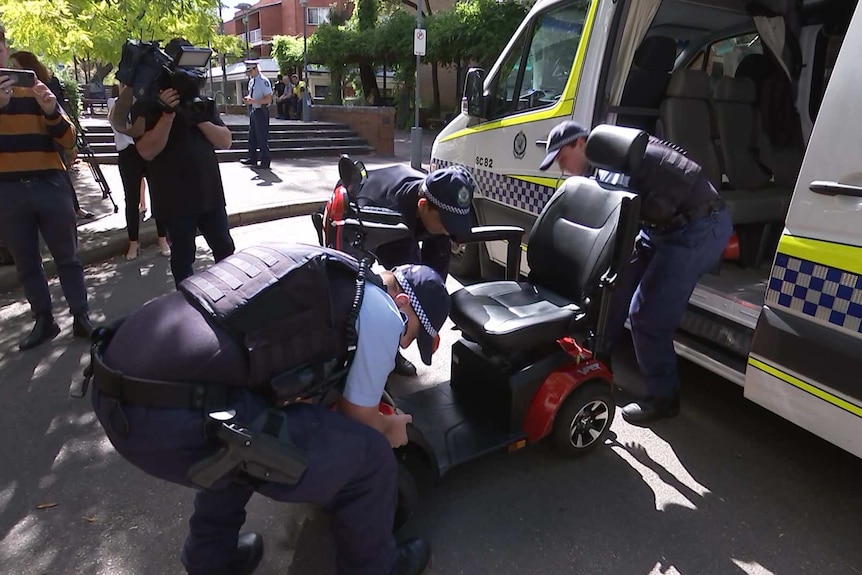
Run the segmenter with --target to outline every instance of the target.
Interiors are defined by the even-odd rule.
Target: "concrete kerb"
[[[230,228],[268,222],[286,218],[309,215],[322,209],[326,202],[322,200],[287,203],[277,203],[259,206],[244,211],[227,214]],[[125,253],[128,245],[128,237],[125,228],[98,233],[97,237],[79,249],[79,256],[84,266],[100,263]],[[7,292],[20,286],[14,266],[4,266],[0,271],[0,292]],[[151,219],[140,226],[139,239],[143,247],[155,244],[157,239],[155,222]],[[49,255],[43,261],[46,275],[50,278],[56,277],[56,268],[52,259]]]

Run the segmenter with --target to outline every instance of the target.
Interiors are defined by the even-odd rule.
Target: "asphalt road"
[[[432,574],[576,574],[599,575],[818,574],[861,574],[862,462],[745,400],[739,388],[689,364],[682,364],[683,413],[648,430],[630,426],[616,416],[611,442],[580,461],[563,460],[544,443],[512,453],[495,454],[452,470],[441,483],[424,489],[420,508],[404,532],[424,535],[434,546]],[[87,344],[70,338],[70,322],[55,281],[55,310],[64,332],[51,344],[26,353],[18,353],[14,342],[31,327],[20,291],[0,298],[0,455],[0,573],[22,575],[67,574],[182,574],[178,558],[192,504],[192,491],[150,478],[117,456],[98,425],[88,401],[68,397],[87,360]],[[247,527],[265,535],[268,552],[258,574],[325,575],[332,573],[332,546],[325,515],[309,506],[279,504],[255,495],[248,508]],[[94,320],[114,319],[173,287],[167,261],[150,248],[134,263],[119,259],[87,269]],[[233,230],[239,247],[266,240],[315,241],[308,217]],[[420,368],[423,386],[447,380],[450,345],[458,335],[447,328],[433,368]],[[631,349],[626,343],[615,358],[618,384],[635,391],[640,385]],[[419,363],[414,348],[406,354]],[[203,265],[209,252],[201,250]]]

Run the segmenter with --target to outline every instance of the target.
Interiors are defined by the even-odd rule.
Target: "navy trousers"
[[[258,161],[258,150],[260,150],[260,159],[261,163],[266,164],[270,163],[270,153],[268,144],[269,130],[269,122],[270,116],[268,107],[264,106],[260,108],[252,109],[250,117],[249,138],[249,147],[248,156],[251,161]]]
[[[667,398],[676,395],[679,389],[676,354],[673,345],[673,336],[683,316],[690,297],[700,278],[718,264],[732,232],[731,218],[727,210],[723,209],[665,234],[642,231],[638,237],[628,273],[624,276],[611,302],[608,329],[611,342],[616,341],[624,328],[626,316],[630,317],[633,342],[638,363],[645,380],[648,396],[655,398]]]
[[[167,231],[171,238],[171,258],[170,263],[175,285],[179,286],[180,282],[193,274],[193,264],[195,260],[196,250],[195,239],[199,229],[212,251],[216,263],[234,253],[236,247],[230,234],[228,218],[224,206],[205,213],[180,216],[169,218],[166,222]]]
[[[59,171],[53,171],[26,181],[0,181],[0,236],[15,260],[17,274],[34,315],[51,313],[51,298],[42,262],[39,239],[41,233],[54,259],[62,289],[72,315],[88,311],[87,295],[82,264],[77,253],[77,219],[73,203],[74,191],[70,189],[65,176]]]
[[[417,241],[412,238],[406,238],[379,246],[376,251],[377,261],[387,269],[400,265],[409,264],[422,264],[431,267],[445,280],[447,276],[451,258],[451,241],[449,237],[444,235],[436,235],[422,241],[421,250]]]
[[[395,568],[396,546],[392,532],[397,494],[397,463],[388,441],[378,431],[317,405],[299,404],[286,408],[287,424],[292,444],[308,456],[308,466],[299,483],[292,485],[262,482],[254,488],[246,484],[223,480],[208,490],[198,490],[194,502],[194,512],[189,523],[190,531],[181,554],[181,560],[190,575],[229,575],[228,565],[237,544],[238,535],[246,517],[245,506],[255,492],[280,502],[300,502],[320,505],[330,512],[337,549],[337,567],[339,575],[388,575]],[[115,448],[124,458],[148,474],[173,483],[194,487],[186,478],[190,466],[217,450],[204,437],[204,420],[201,411],[150,408],[132,405],[122,405],[94,389],[92,399],[96,414]],[[238,387],[228,407],[236,410],[239,422],[250,422],[269,407],[264,398]]]

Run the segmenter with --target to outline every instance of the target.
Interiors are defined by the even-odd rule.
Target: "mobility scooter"
[[[506,280],[472,284],[453,292],[451,319],[462,335],[452,348],[451,381],[403,395],[387,395],[380,410],[398,408],[414,417],[408,430],[409,444],[397,452],[403,457],[419,455],[438,479],[455,466],[500,449],[514,450],[550,437],[558,451],[565,456],[582,456],[604,441],[615,413],[612,374],[608,366],[609,347],[605,336],[610,300],[618,277],[625,272],[639,225],[640,198],[632,191],[583,176],[568,178],[545,205],[527,239],[528,278],[519,277],[522,228],[502,226],[474,227],[469,238],[457,238],[459,243],[499,240],[508,241]],[[339,164],[341,178],[324,210],[312,216],[321,244],[372,259],[376,247],[410,233],[397,212],[360,206],[364,167],[343,156]],[[594,167],[627,174],[637,171],[649,139],[645,131],[602,124],[593,130],[586,143],[586,156]],[[409,506],[402,491],[401,504]],[[399,522],[407,511],[401,508]]]

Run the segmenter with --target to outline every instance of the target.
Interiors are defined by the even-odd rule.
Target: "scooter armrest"
[[[474,226],[469,234],[451,238],[457,243],[469,243],[495,241],[503,240],[507,242],[506,279],[516,282],[520,272],[521,252],[521,243],[525,230],[517,226]]]

